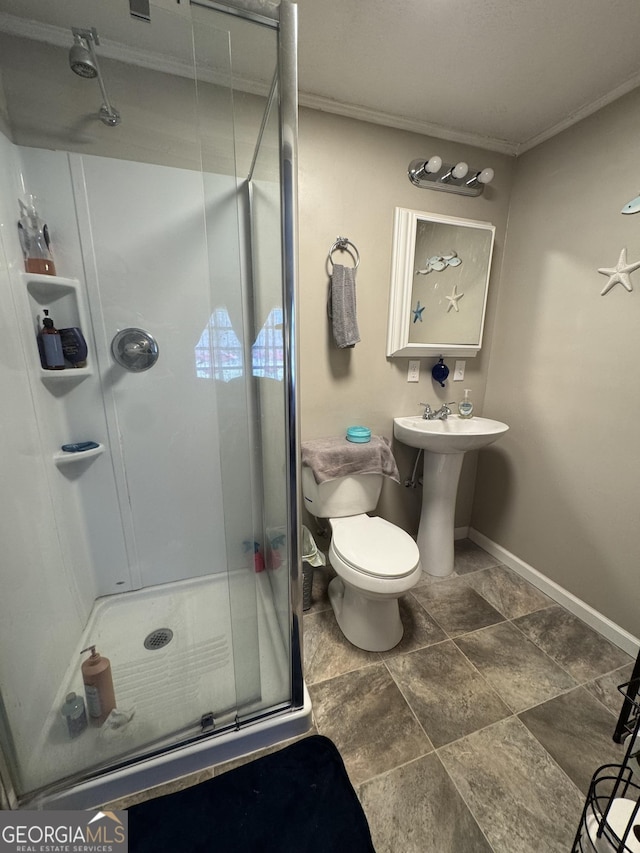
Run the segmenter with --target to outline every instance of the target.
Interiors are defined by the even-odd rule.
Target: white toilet
[[[339,626],[346,638],[357,647],[370,651],[386,651],[397,645],[404,635],[399,613],[398,598],[416,585],[421,576],[419,551],[415,541],[404,531],[381,518],[368,516],[376,507],[382,487],[383,474],[365,473],[341,477],[317,484],[310,467],[302,466],[302,489],[306,508],[313,516],[329,519],[332,532],[329,559],[338,576],[329,584],[329,598]]]

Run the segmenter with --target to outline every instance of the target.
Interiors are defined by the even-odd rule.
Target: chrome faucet
[[[450,406],[455,404],[452,402],[448,404],[444,403],[437,411],[433,411],[429,403],[419,403],[425,407],[422,418],[428,420],[446,420],[452,412]]]

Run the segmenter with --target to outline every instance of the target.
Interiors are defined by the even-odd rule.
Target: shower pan
[[[174,13],[151,3],[150,22],[135,20],[108,0],[98,2],[100,41],[75,28],[67,4],[52,2],[41,20],[4,14],[0,23],[0,98],[7,106],[0,124],[0,307],[9,327],[0,341],[0,372],[10,412],[5,422],[2,487],[3,594],[0,600],[0,808],[90,808],[302,733],[310,726],[310,703],[302,677],[295,364],[296,6],[286,1],[257,11],[250,0],[228,5],[200,0]],[[70,692],[84,698],[81,651],[93,645],[111,664],[117,706],[102,725],[69,726],[61,710]],[[19,196],[34,193],[47,222],[58,275],[25,273],[15,220]],[[80,328],[88,345],[86,364],[48,372],[40,364],[35,336],[46,308],[58,328]],[[69,73],[69,62],[99,80],[106,111],[117,116],[105,90],[93,43],[100,44],[100,65],[126,120],[95,122],[95,90]],[[69,57],[69,31],[76,40]]]

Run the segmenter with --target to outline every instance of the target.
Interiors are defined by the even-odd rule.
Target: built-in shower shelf
[[[65,277],[30,273],[21,273],[22,279],[26,282],[26,286],[29,294],[35,302],[42,306],[46,306],[65,296],[71,295],[76,296],[79,285],[79,280]]]
[[[59,467],[65,467],[69,465],[73,465],[94,458],[103,454],[107,448],[100,443],[97,448],[93,448],[85,451],[73,452],[59,451],[53,455],[54,464]]]
[[[38,369],[40,377],[45,384],[49,384],[63,388],[69,386],[77,384],[87,377],[93,375],[92,369],[88,367],[82,368],[66,368],[62,370],[49,370],[42,368]]]
[[[33,353],[33,366],[46,387],[55,395],[63,394],[87,377],[93,375],[93,369],[87,366],[78,368],[66,367],[61,370],[46,370],[41,367],[35,339],[42,326],[44,308],[49,308],[56,328],[78,327],[86,334],[88,319],[84,309],[81,285],[79,279],[23,272],[20,279],[25,283],[33,325],[34,344]]]

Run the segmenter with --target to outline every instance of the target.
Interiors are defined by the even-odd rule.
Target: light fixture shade
[[[493,180],[494,176],[494,171],[491,167],[487,167],[480,172],[477,176],[477,180],[482,184],[488,184]]]
[[[452,176],[456,179],[461,179],[465,177],[468,172],[469,168],[467,162],[461,161],[452,169]]]

